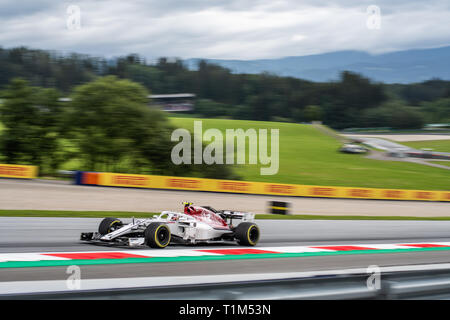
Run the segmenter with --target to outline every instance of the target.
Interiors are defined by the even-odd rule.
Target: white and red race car
[[[238,212],[227,210],[216,210],[208,206],[194,206],[189,202],[184,202],[184,213],[168,211],[164,211],[158,216],[156,215],[148,219],[133,219],[131,223],[127,224],[116,218],[104,218],[100,224],[97,232],[85,232],[81,234],[81,240],[95,243],[114,244],[130,246],[146,245],[153,248],[164,248],[173,243],[180,243],[189,244],[234,241],[243,246],[256,246],[260,236],[260,230],[254,222],[254,214],[245,212]]]

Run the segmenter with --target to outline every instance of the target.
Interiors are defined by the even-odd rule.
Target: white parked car
[[[362,153],[366,153],[370,150],[366,148],[359,145],[353,144],[344,144],[339,150],[340,152],[349,153],[355,153],[359,154]]]

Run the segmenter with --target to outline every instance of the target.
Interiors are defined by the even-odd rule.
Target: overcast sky
[[[135,53],[150,59],[162,56],[188,58],[254,59],[304,55],[342,50],[360,50],[377,53],[416,48],[426,48],[450,45],[450,0],[346,0],[339,1],[313,0],[127,0],[56,1],[52,0],[0,0],[0,46],[7,48],[19,46],[68,52],[76,52],[109,57]],[[372,5],[378,6],[381,15],[379,29],[374,11],[367,12],[367,8]],[[82,11],[78,21],[76,11],[67,10],[73,4]]]

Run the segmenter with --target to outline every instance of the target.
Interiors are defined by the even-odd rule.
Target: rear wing
[[[201,206],[201,207],[209,210],[220,215],[222,218],[231,220],[234,219],[239,219],[243,221],[253,221],[255,216],[255,214],[248,212],[244,212],[229,210],[217,210],[209,206]]]
[[[253,221],[255,216],[255,214],[249,212],[245,212],[226,210],[223,210],[219,211],[219,213],[224,218],[232,220],[233,219],[239,219],[243,221]]]

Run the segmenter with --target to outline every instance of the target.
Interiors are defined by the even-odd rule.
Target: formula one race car
[[[171,243],[195,244],[200,242],[207,243],[214,242],[235,241],[242,246],[255,246],[259,240],[260,234],[259,228],[254,222],[254,214],[243,212],[238,212],[226,210],[216,210],[208,206],[194,206],[189,202],[184,202],[184,213],[165,211],[148,219],[133,219],[129,225],[116,218],[104,218],[100,224],[97,232],[86,232],[81,234],[81,240],[95,243],[114,244],[130,246],[146,245],[153,248],[164,248]]]

